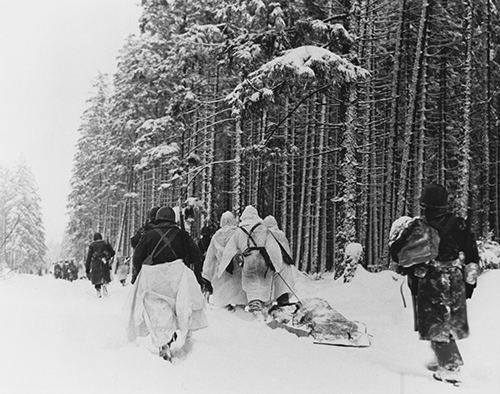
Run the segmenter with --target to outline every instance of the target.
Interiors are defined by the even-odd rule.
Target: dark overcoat
[[[182,259],[185,264],[193,270],[199,283],[201,283],[202,253],[196,244],[187,232],[181,229],[173,222],[165,220],[159,220],[155,226],[145,232],[136,247],[133,255],[132,282],[133,284],[142,267],[143,263],[150,254],[157,248],[150,264],[153,265],[171,262],[178,259]],[[168,235],[161,239],[164,234]]]
[[[108,243],[103,240],[98,240],[90,243],[85,266],[87,275],[93,284],[105,284],[110,282],[110,260],[115,254],[115,252],[109,243]]]
[[[464,220],[449,212],[441,211],[426,212],[426,218],[429,225],[438,230],[440,236],[439,253],[435,260],[426,264],[420,264],[404,269],[403,273],[408,275],[408,283],[413,295],[415,314],[415,328],[419,333],[421,339],[442,342],[447,342],[450,338],[461,339],[467,337],[469,333],[466,306],[467,293],[472,291],[465,282],[463,270],[465,264],[479,262],[479,256],[474,238],[465,224]],[[398,249],[402,247],[402,243],[396,243],[391,246],[391,253],[396,262]],[[461,251],[464,255],[464,260],[458,259]],[[404,239],[404,233],[401,238]]]

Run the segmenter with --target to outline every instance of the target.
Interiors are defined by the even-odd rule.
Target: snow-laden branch
[[[177,143],[171,143],[169,144],[162,144],[158,146],[151,148],[144,152],[139,163],[135,167],[138,171],[146,168],[152,163],[176,156],[180,149]]]
[[[308,83],[314,83],[334,85],[339,85],[363,79],[369,76],[369,72],[362,67],[356,66],[343,57],[323,48],[315,46],[302,46],[287,51],[282,55],[266,63],[250,74],[247,79],[240,83],[227,98],[229,102],[233,107],[233,116],[241,115],[241,111],[253,103],[262,102],[273,102],[275,93],[272,87],[277,85],[280,89],[286,86],[302,86]]]

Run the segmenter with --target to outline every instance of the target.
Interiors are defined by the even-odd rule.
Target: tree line
[[[189,205],[195,212],[191,233],[196,237],[200,227],[216,220],[226,209],[238,213],[246,204],[255,204],[262,216],[273,214],[289,238],[299,268],[308,272],[342,271],[341,258],[346,242],[361,242],[365,251],[364,262],[371,271],[388,268],[387,238],[392,221],[403,214],[418,215],[420,210],[418,199],[424,183],[434,181],[445,185],[453,197],[452,204],[464,217],[472,213],[473,228],[479,236],[498,239],[500,222],[499,158],[500,136],[500,20],[497,1],[401,0],[302,0],[282,1],[144,0],[138,34],[129,37],[119,54],[117,72],[111,77],[99,75],[87,109],[82,117],[68,205],[70,221],[67,231],[67,253],[81,259],[92,231],[101,231],[122,255],[130,254],[129,236],[146,219],[149,208],[159,205]]]
[[[33,174],[25,162],[21,161],[12,168],[0,167],[0,271],[6,268],[22,273],[39,274],[44,273],[47,268],[45,257],[47,249],[45,243],[45,232],[42,219],[40,200]]]

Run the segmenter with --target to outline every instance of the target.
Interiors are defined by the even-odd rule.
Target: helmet
[[[448,208],[448,194],[444,186],[434,183],[425,186],[420,199],[420,204],[428,208]]]

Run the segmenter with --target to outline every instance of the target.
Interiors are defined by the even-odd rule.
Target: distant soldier
[[[66,260],[64,260],[62,264],[62,278],[66,280],[69,280],[69,270],[68,261]]]
[[[58,279],[62,278],[62,268],[59,262],[56,262],[54,265],[54,276],[57,280]]]
[[[121,256],[118,258],[114,258],[116,259],[116,263],[115,274],[118,281],[124,286],[126,285],[126,279],[129,273],[130,269],[130,257],[125,257]]]
[[[199,239],[197,244],[199,248],[203,255],[204,257],[210,244],[210,242],[213,236],[217,230],[217,228],[214,224],[210,223],[209,223],[201,229],[200,235],[201,235],[200,239]]]
[[[101,298],[103,294],[108,295],[106,286],[110,281],[110,260],[115,254],[115,252],[109,243],[103,241],[101,233],[95,233],[93,239],[95,240],[90,244],[87,256],[85,268],[87,277],[95,287],[98,297]]]
[[[74,260],[69,260],[68,266],[69,276],[69,280],[72,281],[77,279],[78,277],[78,268],[76,264],[75,265]]]
[[[144,234],[153,227],[156,223],[156,214],[160,207],[152,207],[149,213],[149,216],[145,224],[137,230],[135,234],[130,238],[132,248],[134,248],[135,249]]]

